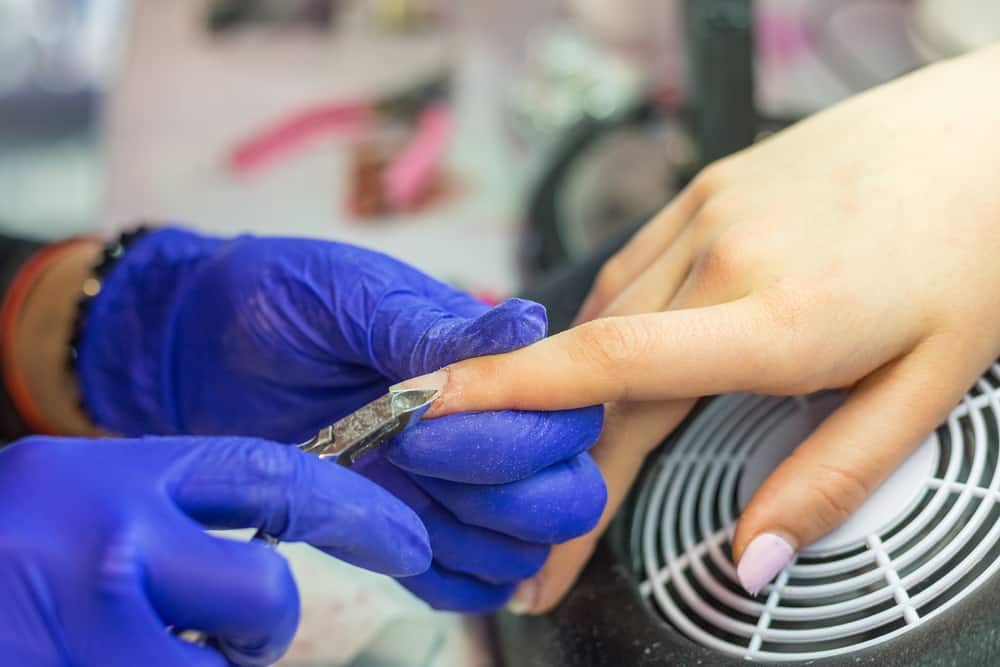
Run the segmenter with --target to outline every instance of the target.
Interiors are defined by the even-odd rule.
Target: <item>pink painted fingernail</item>
[[[531,612],[537,604],[539,589],[538,583],[533,579],[528,579],[519,584],[514,594],[507,604],[507,610],[511,613],[517,615],[523,615]]]
[[[795,551],[791,544],[780,536],[772,533],[763,533],[754,538],[747,547],[742,556],[737,568],[738,579],[745,590],[752,595],[756,596],[786,566],[790,563],[794,555]]]

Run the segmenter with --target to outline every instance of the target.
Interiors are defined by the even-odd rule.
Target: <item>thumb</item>
[[[384,298],[372,319],[369,351],[371,363],[386,377],[396,381],[433,372],[445,366],[467,358],[510,352],[542,339],[547,333],[547,319],[544,307],[537,303],[521,299],[511,299],[472,318],[466,317],[418,295],[402,293]]]
[[[978,369],[956,370],[947,355],[932,356],[930,350],[918,348],[911,354],[880,369],[858,384],[844,404],[821,424],[757,489],[737,524],[733,539],[733,554],[740,583],[750,594],[757,595],[793,558],[795,553],[844,523],[911,452],[944,419],[976,377]]]

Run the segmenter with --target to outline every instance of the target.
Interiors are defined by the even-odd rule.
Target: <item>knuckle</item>
[[[728,229],[735,221],[739,220],[740,213],[732,197],[722,194],[716,194],[708,198],[695,215],[691,223],[697,232],[697,238],[703,242],[715,240],[720,236],[720,232]]]
[[[737,235],[729,232],[720,235],[696,258],[692,270],[699,281],[727,281],[742,275],[749,266],[749,255],[747,247]]]
[[[760,299],[767,322],[774,330],[794,338],[801,338],[803,333],[807,330],[810,312],[810,300],[807,296],[805,291],[798,288],[786,280],[775,284],[760,294]]]
[[[765,303],[769,307],[767,311],[773,324],[781,330],[798,334],[804,329],[806,321],[807,300],[802,292],[786,282],[777,284],[764,295]]]
[[[856,508],[860,506],[873,490],[864,478],[852,469],[827,463],[820,463],[815,468],[814,474],[815,508],[815,519],[824,534],[837,527],[851,515]]]
[[[806,394],[825,388],[825,376],[821,367],[814,362],[819,358],[821,341],[810,330],[811,309],[810,301],[802,291],[786,284],[773,286],[757,295],[761,307],[762,329],[767,334],[758,337],[762,356],[766,361],[769,372],[761,376],[769,379],[768,391],[784,394]]]
[[[690,183],[689,187],[696,198],[706,200],[726,186],[731,168],[731,162],[725,158],[714,162],[703,168]]]
[[[633,318],[621,317],[594,320],[578,328],[578,345],[571,350],[581,361],[608,374],[619,375],[628,367],[640,361],[649,347],[649,333]]]

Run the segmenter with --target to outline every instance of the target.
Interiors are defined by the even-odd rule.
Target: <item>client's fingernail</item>
[[[757,595],[784,567],[790,563],[794,555],[794,549],[788,541],[773,533],[763,533],[754,538],[747,547],[742,556],[737,568],[738,579],[745,590],[752,595]]]
[[[538,583],[533,579],[527,579],[519,584],[513,595],[507,604],[507,610],[511,613],[517,615],[523,615],[529,613],[536,607],[539,591]]]
[[[389,388],[392,391],[405,390],[413,389],[441,391],[447,382],[448,378],[448,373],[444,370],[438,370],[438,371],[413,378],[396,384]]]

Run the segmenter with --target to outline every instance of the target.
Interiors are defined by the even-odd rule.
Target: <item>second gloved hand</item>
[[[202,527],[227,528],[261,527],[283,540],[308,542],[338,558],[385,573],[401,576],[425,571],[430,559],[426,531],[412,511],[378,486],[344,469],[288,447],[248,438],[158,438],[142,440],[95,440],[34,437],[0,451],[0,663],[22,667],[69,665],[112,667],[262,667],[278,660],[292,641],[299,619],[299,595],[285,559],[265,545],[206,536]],[[167,626],[203,631],[218,640],[219,651],[188,644],[169,632]]]
[[[284,441],[302,441],[327,424],[385,392],[390,385],[466,358],[514,350],[545,336],[546,316],[540,305],[515,299],[492,309],[406,265],[380,254],[347,245],[300,239],[264,238],[209,239],[178,229],[164,229],[137,240],[107,277],[86,318],[78,365],[86,406],[101,426],[120,433],[202,433],[260,435]],[[436,607],[481,612],[503,604],[518,581],[534,574],[546,558],[549,546],[588,532],[597,522],[607,497],[602,476],[586,452],[601,432],[603,413],[600,407],[548,413],[506,411],[454,416],[421,424],[356,468],[413,506],[427,526],[434,555],[432,570],[402,583]]]

